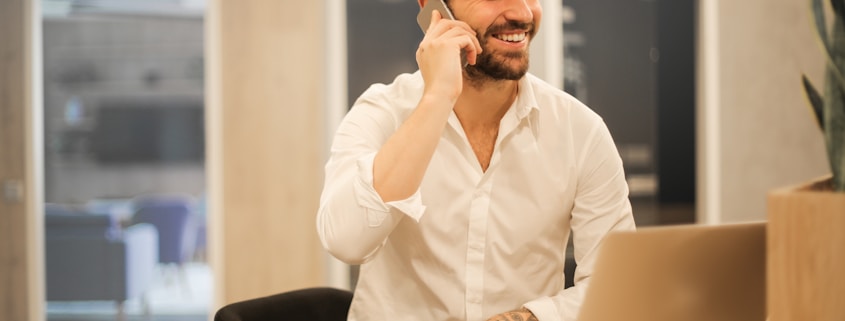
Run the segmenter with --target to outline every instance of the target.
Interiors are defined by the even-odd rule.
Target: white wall
[[[699,0],[697,140],[698,192],[698,222],[712,224],[765,219],[765,194],[774,188],[801,183],[829,172],[826,164],[822,138],[809,111],[800,82],[801,72],[806,73],[820,85],[823,65],[822,55],[811,28],[808,0]]]

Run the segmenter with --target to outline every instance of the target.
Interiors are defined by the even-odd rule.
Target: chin
[[[480,56],[475,66],[471,65],[466,68],[470,77],[481,80],[520,80],[527,72],[529,65],[527,53],[518,53],[509,55],[493,57],[492,55],[484,56]]]

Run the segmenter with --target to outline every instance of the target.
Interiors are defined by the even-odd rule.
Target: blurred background
[[[204,37],[205,1],[158,1],[43,0],[42,4],[44,125],[44,166],[46,311],[48,320],[103,320],[147,318],[154,320],[206,320],[212,300],[212,277],[206,254],[205,171]]]
[[[335,127],[356,98],[373,83],[389,83],[399,73],[416,71],[414,52],[423,35],[415,21],[419,6],[414,0],[338,0],[316,1],[270,0],[9,0],[0,9],[0,22],[21,24],[1,35],[30,32],[36,44],[30,52],[11,45],[0,48],[32,57],[35,70],[34,122],[41,138],[34,140],[37,170],[44,176],[29,211],[39,216],[5,226],[35,231],[31,235],[0,231],[1,241],[41,245],[26,270],[0,266],[0,271],[19,271],[35,285],[43,274],[43,286],[20,286],[40,301],[25,306],[42,306],[47,320],[207,320],[225,303],[311,286],[354,288],[358,269],[333,260],[320,247],[314,226],[325,160]],[[772,188],[813,178],[826,172],[821,141],[800,91],[800,73],[820,80],[823,64],[810,30],[807,0],[751,0],[738,2],[711,0],[541,0],[545,10],[542,31],[532,45],[531,72],[580,99],[604,118],[622,155],[638,227],[673,224],[717,224],[765,219],[765,193]],[[15,196],[15,184],[4,180],[4,194]],[[33,28],[24,29],[26,13],[34,13]]]

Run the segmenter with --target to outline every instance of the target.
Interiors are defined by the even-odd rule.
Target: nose
[[[523,21],[525,22],[534,20],[534,11],[535,9],[539,10],[538,0],[505,0],[507,7],[505,13],[505,18],[509,20],[519,21]]]

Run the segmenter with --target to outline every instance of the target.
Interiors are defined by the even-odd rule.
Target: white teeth
[[[498,35],[496,36],[498,39],[510,42],[518,42],[522,41],[526,38],[526,34],[524,33],[518,33],[520,34],[516,34]]]

